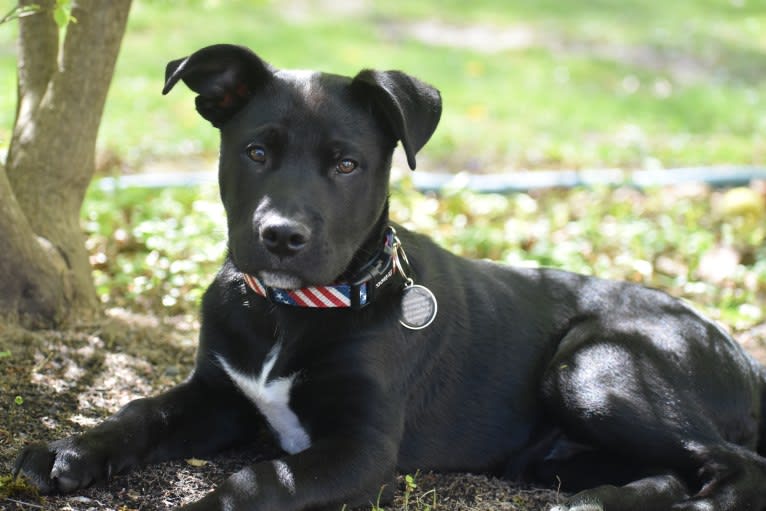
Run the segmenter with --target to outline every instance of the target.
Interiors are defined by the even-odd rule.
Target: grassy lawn
[[[238,42],[249,46],[278,67],[317,68],[350,75],[364,67],[401,68],[440,87],[445,103],[443,122],[421,159],[425,168],[455,171],[495,172],[513,168],[685,166],[727,163],[762,164],[766,159],[766,5],[752,0],[631,0],[479,0],[471,2],[432,0],[353,1],[135,0],[104,119],[100,141],[101,153],[134,169],[161,159],[182,166],[189,156],[214,157],[218,134],[194,113],[191,92],[180,89],[163,98],[160,94],[165,63],[213,42]],[[7,143],[14,110],[14,24],[0,26],[0,87],[8,93],[0,94],[0,149]]]

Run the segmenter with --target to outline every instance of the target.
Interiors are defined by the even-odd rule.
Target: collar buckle
[[[385,244],[379,255],[372,260],[348,281],[351,286],[351,306],[355,311],[363,308],[374,300],[378,290],[393,278],[397,270],[395,262],[395,247],[398,241],[395,229],[389,225],[385,231]],[[362,287],[366,285],[366,299],[362,304]]]

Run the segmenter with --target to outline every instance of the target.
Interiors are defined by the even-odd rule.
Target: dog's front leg
[[[241,396],[229,387],[207,385],[194,376],[191,380],[155,397],[134,400],[99,425],[85,433],[45,444],[37,444],[26,447],[16,460],[14,472],[23,474],[44,493],[72,491],[109,478],[113,474],[127,470],[137,465],[186,456],[207,454],[242,439],[246,425],[252,434],[252,421],[243,416],[249,408],[243,405]]]
[[[183,507],[179,511],[263,511],[267,510],[292,511],[307,509],[341,509],[345,503],[349,507],[373,503],[393,476],[396,462],[397,444],[385,435],[378,433],[366,435],[340,436],[325,440],[300,453],[276,460],[258,463],[243,469],[233,475],[214,491],[201,500]]]
[[[257,463],[234,474],[214,491],[199,501],[184,507],[182,511],[273,511],[295,511],[307,509],[340,509],[345,504],[351,507],[376,501],[381,492],[388,493],[395,470],[404,427],[404,399],[398,388],[375,380],[384,373],[374,376],[359,369],[365,364],[346,358],[346,363],[323,376],[306,372],[302,385],[293,392],[295,407],[311,436],[309,447],[276,460]],[[345,371],[358,374],[345,376],[338,374]]]

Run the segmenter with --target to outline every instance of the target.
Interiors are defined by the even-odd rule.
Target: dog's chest
[[[243,393],[259,410],[277,436],[282,449],[291,455],[300,452],[310,447],[310,437],[302,426],[297,416],[289,406],[290,392],[296,375],[270,379],[270,375],[279,356],[281,346],[277,343],[265,359],[259,375],[246,374],[233,367],[222,357],[217,357],[224,370],[235,384]]]

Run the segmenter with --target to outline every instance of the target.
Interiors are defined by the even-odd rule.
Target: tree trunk
[[[53,0],[35,1],[41,8],[40,12],[20,19],[18,70],[18,108],[4,176],[0,174],[0,239],[7,240],[8,250],[0,251],[0,278],[5,284],[0,300],[0,313],[16,317],[31,325],[59,325],[65,322],[93,317],[99,308],[79,220],[83,198],[94,171],[94,155],[98,128],[130,6],[130,0],[74,0],[71,11],[77,21],[67,26],[63,44],[59,48],[59,32],[52,16]]]

